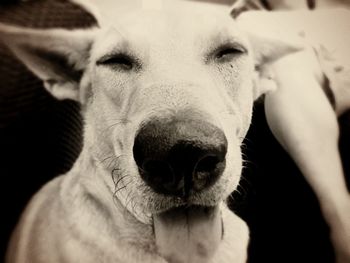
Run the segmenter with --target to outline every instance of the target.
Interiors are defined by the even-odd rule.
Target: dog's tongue
[[[153,216],[156,241],[158,252],[170,263],[178,262],[187,263],[208,262],[215,252],[222,237],[222,225],[220,213],[218,207],[192,207],[184,208],[182,207],[158,214]]]

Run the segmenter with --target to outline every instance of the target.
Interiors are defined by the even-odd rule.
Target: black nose
[[[223,172],[225,167],[225,158],[227,150],[227,141],[223,132],[215,126],[207,122],[199,120],[192,120],[168,119],[166,120],[152,120],[143,125],[136,136],[133,150],[134,158],[139,169],[140,174],[144,181],[156,192],[171,195],[186,197],[193,191],[200,191],[215,183]]]

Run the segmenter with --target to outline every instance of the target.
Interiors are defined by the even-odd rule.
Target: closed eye
[[[247,52],[246,51],[243,47],[237,45],[233,45],[229,44],[230,45],[225,45],[221,46],[214,51],[213,54],[215,61],[222,63],[230,62],[238,56]]]
[[[118,53],[120,54],[107,55],[98,60],[96,64],[98,65],[109,66],[115,68],[119,69],[117,70],[128,71],[133,70],[137,65],[135,59],[128,55],[123,53]]]

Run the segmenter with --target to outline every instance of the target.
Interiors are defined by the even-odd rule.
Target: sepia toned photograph
[[[271,263],[350,263],[350,0],[1,0],[0,5],[0,149],[1,201],[0,262],[13,263]]]

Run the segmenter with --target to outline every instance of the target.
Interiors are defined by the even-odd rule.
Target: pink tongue
[[[218,207],[194,207],[184,208],[182,207],[158,214],[154,215],[154,223],[156,242],[159,253],[170,263],[176,262],[187,263],[208,262],[214,254],[221,240],[222,234],[222,225],[220,213]]]

